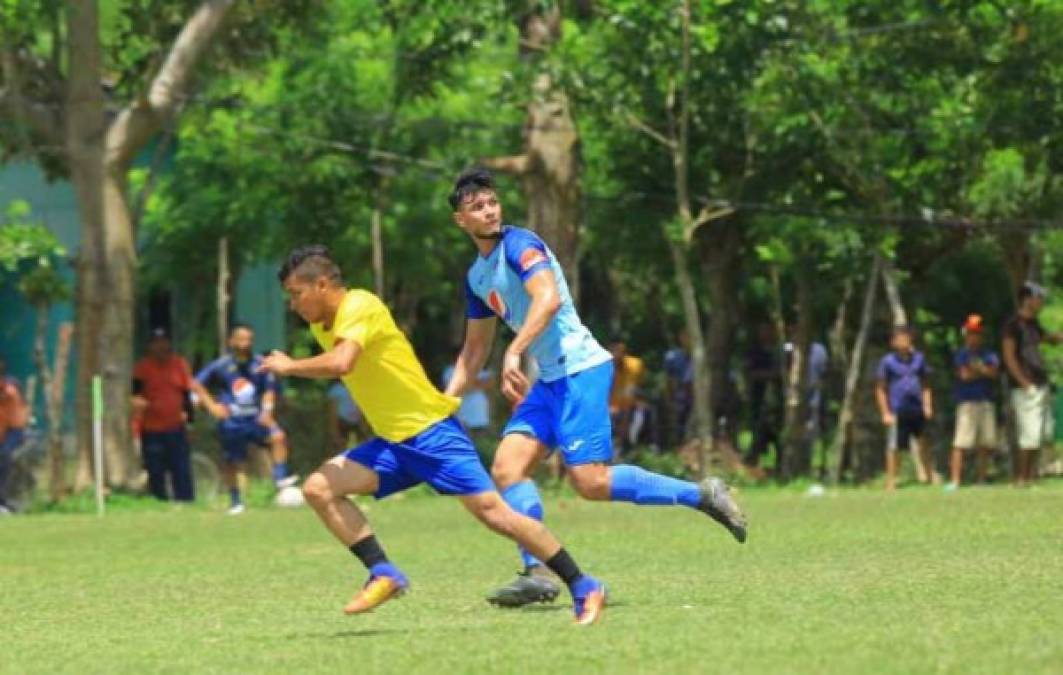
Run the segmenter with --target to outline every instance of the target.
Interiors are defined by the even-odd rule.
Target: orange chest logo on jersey
[[[507,306],[500,293],[497,290],[493,289],[488,293],[487,301],[489,306],[497,315],[505,320],[509,321],[509,311]]]

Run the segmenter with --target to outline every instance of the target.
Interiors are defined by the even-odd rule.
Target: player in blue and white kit
[[[504,224],[492,177],[486,170],[471,170],[460,175],[449,198],[456,224],[471,237],[480,254],[465,275],[467,334],[446,393],[458,397],[480,371],[492,348],[498,316],[516,334],[503,355],[500,380],[503,394],[518,407],[506,426],[492,466],[492,476],[504,498],[515,511],[542,520],[543,504],[531,476],[548,453],[559,448],[573,486],[580,495],[589,500],[630,502],[641,505],[681,505],[704,512],[725,526],[740,543],[746,539],[745,519],[722,480],[711,477],[699,484],[656,474],[632,465],[610,465],[613,454],[608,398],[613,377],[612,356],[595,339],[577,315],[562,271],[553,253],[534,232]],[[489,595],[489,602],[512,607],[556,598],[559,587],[542,574],[542,563],[521,549],[525,569],[515,581]],[[520,368],[524,353],[535,359],[541,376],[532,387]]]
[[[242,485],[245,481],[244,466],[247,460],[249,443],[270,447],[273,463],[273,478],[278,489],[293,485],[299,477],[288,475],[288,448],[285,434],[273,416],[278,389],[276,376],[267,372],[258,372],[263,359],[253,353],[253,330],[249,325],[237,323],[231,328],[229,336],[229,352],[207,365],[196,375],[193,390],[200,402],[219,421],[218,432],[224,455],[226,481],[229,487],[231,504],[229,513],[235,515],[243,512]]]

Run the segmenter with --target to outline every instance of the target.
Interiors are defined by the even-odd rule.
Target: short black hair
[[[1042,286],[1032,281],[1025,281],[1019,290],[1018,295],[1018,300],[1020,303],[1029,297],[1036,297],[1045,298],[1047,295],[1047,290]]]
[[[336,284],[342,284],[342,275],[339,267],[333,259],[327,247],[323,245],[315,244],[294,248],[288,255],[278,272],[278,279],[283,285],[292,274],[296,274],[299,279],[310,281],[323,277]]]
[[[475,167],[462,172],[457,178],[453,189],[448,197],[448,201],[454,212],[458,211],[462,203],[471,196],[483,190],[496,190],[494,178],[490,171],[481,167]]]
[[[228,334],[231,338],[235,333],[237,331],[243,329],[248,331],[254,333],[254,329],[249,323],[237,321],[230,325]]]

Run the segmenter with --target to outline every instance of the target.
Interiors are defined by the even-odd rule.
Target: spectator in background
[[[950,463],[950,481],[946,486],[946,491],[955,491],[960,484],[964,452],[974,450],[978,452],[977,470],[978,482],[986,481],[988,460],[996,441],[996,411],[993,402],[993,383],[999,373],[1000,360],[993,351],[983,346],[983,323],[981,315],[973,314],[968,316],[962,328],[964,347],[957,351],[954,358],[956,381],[954,395],[957,403],[954,440]]]
[[[642,399],[640,389],[646,373],[645,365],[642,359],[628,354],[626,342],[618,338],[610,341],[609,350],[613,356],[614,374],[609,400],[609,405],[613,428],[614,444],[617,451],[630,449],[635,445],[646,422],[649,410],[648,404]]]
[[[329,439],[334,452],[338,453],[361,443],[372,435],[362,413],[348,390],[341,381],[335,380],[327,391],[327,412]]]
[[[7,375],[6,361],[0,358],[0,514],[12,513],[14,509],[6,503],[6,487],[13,453],[25,439],[25,429],[29,422],[30,409],[24,398],[17,380]]]
[[[776,329],[770,322],[763,322],[757,328],[756,339],[746,352],[746,377],[749,391],[751,443],[743,460],[756,476],[761,459],[771,445],[776,449],[776,466],[780,458],[781,447],[779,435],[783,413],[783,387],[780,364],[781,352]]]
[[[825,346],[820,342],[813,340],[809,345],[807,358],[808,362],[804,388],[808,408],[807,412],[805,441],[809,446],[813,446],[822,434],[822,418],[824,409],[823,388],[829,365],[829,356]],[[783,347],[786,355],[787,373],[792,363],[792,359],[795,346],[796,325],[789,325],[788,330],[790,338]]]
[[[475,440],[480,436],[490,433],[491,416],[490,411],[490,402],[487,392],[493,386],[494,378],[492,371],[483,368],[478,374],[475,382],[471,382],[462,397],[462,401],[456,415],[464,427]],[[454,366],[450,365],[443,372],[443,390],[447,387],[454,373]]]
[[[922,353],[914,349],[912,331],[907,327],[896,327],[893,331],[891,341],[892,352],[881,358],[877,372],[876,398],[883,423],[889,430],[888,435],[886,459],[886,491],[895,491],[899,460],[898,449],[908,448],[914,438],[917,451],[912,455],[915,461],[918,480],[922,483],[928,482],[936,477],[930,457],[930,449],[925,436],[926,424],[933,417],[933,401],[932,392],[927,382],[929,371]]]
[[[694,369],[689,335],[686,329],[679,329],[677,336],[677,345],[666,352],[664,356],[664,368],[666,376],[665,388],[671,436],[669,440],[680,444],[686,437],[686,431],[693,405],[693,387]]]
[[[254,331],[249,325],[235,322],[230,330],[228,342],[229,351],[203,368],[192,383],[193,390],[200,402],[218,422],[218,433],[224,456],[226,481],[230,492],[230,515],[239,515],[246,509],[241,495],[246,486],[246,466],[250,445],[268,446],[271,452],[273,481],[278,490],[294,485],[299,477],[290,473],[288,467],[289,452],[286,434],[274,417],[277,400],[278,384],[276,376],[261,369],[262,358],[253,352]]]
[[[133,372],[134,407],[141,417],[143,462],[148,473],[150,491],[159,500],[168,500],[171,495],[178,501],[194,501],[194,489],[186,425],[190,418],[192,375],[187,361],[173,352],[171,341],[164,329],[153,329],[147,344],[146,355],[135,364]]]
[[[1016,461],[1015,482],[1017,486],[1025,486],[1035,478],[1038,452],[1050,442],[1055,432],[1048,373],[1040,348],[1042,340],[1058,345],[1063,339],[1063,333],[1047,334],[1037,319],[1047,294],[1045,288],[1028,281],[1020,290],[1018,296],[1018,312],[1004,325],[1002,350],[1004,361],[1012,388],[1011,401],[1016,425],[1018,451]]]

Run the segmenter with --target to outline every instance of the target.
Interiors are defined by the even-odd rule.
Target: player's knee
[[[570,479],[573,487],[580,496],[589,500],[607,500],[609,496],[609,475],[603,466],[603,470],[590,469],[584,470],[573,470],[570,474]]]
[[[493,531],[500,534],[508,536],[512,535],[514,527],[513,518],[515,514],[503,501],[481,504],[475,511],[476,517],[486,526]]]
[[[317,472],[312,474],[304,481],[302,489],[304,497],[308,503],[313,506],[322,505],[333,499],[334,495],[328,480],[323,474]]]
[[[516,463],[503,461],[499,462],[496,461],[491,468],[491,473],[492,479],[499,490],[503,490],[512,485],[525,479]]]

